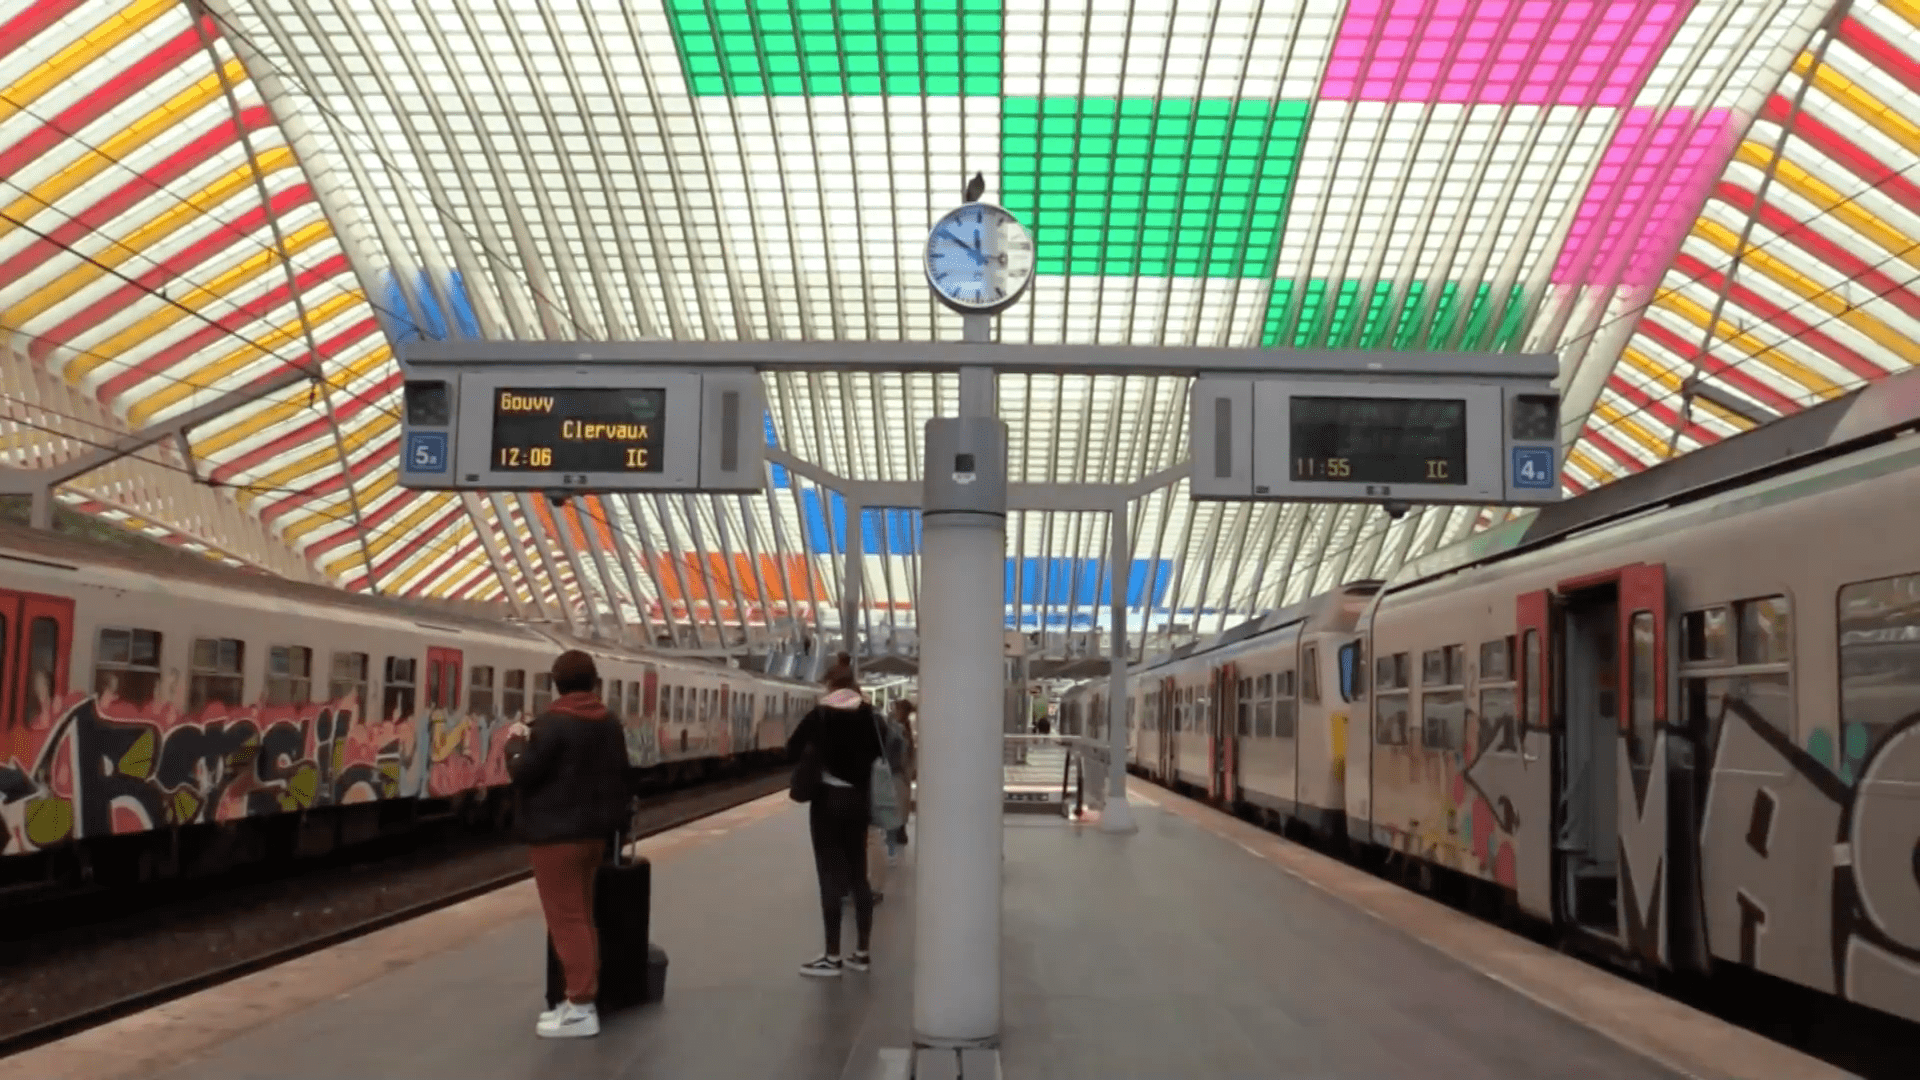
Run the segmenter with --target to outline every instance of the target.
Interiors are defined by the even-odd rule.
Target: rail
[[[1081,736],[1005,735],[1003,749],[1003,805],[1008,812],[1057,813],[1074,820],[1104,807],[1108,774],[1108,747]]]

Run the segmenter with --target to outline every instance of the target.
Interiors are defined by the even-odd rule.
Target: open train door
[[[1209,745],[1210,751],[1210,797],[1223,807],[1230,809],[1238,799],[1236,718],[1237,704],[1235,665],[1229,663],[1214,669],[1211,676]]]
[[[1634,564],[1562,582],[1553,592],[1520,597],[1521,652],[1528,721],[1543,715],[1554,738],[1553,910],[1557,921],[1611,941],[1630,954],[1657,965],[1668,965],[1669,909],[1668,638],[1665,567],[1659,564]]]

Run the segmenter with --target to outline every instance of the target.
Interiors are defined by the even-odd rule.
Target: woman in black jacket
[[[557,657],[551,672],[560,696],[531,724],[515,723],[507,750],[508,770],[518,798],[517,825],[521,838],[530,845],[530,860],[545,919],[565,975],[566,1001],[541,1015],[535,1033],[548,1039],[597,1035],[598,940],[593,921],[593,889],[608,837],[626,825],[628,798],[626,786],[627,751],[620,723],[593,692],[598,673],[590,655],[574,649]]]
[[[822,764],[822,785],[810,804],[809,824],[820,888],[825,937],[824,955],[801,966],[802,975],[838,978],[844,967],[863,972],[869,968],[873,901],[866,870],[866,841],[870,818],[870,787],[873,762],[883,754],[877,714],[861,695],[850,668],[837,663],[826,679],[828,692],[802,720],[787,744],[790,757],[797,760],[810,744],[816,748]],[[858,945],[843,961],[841,955],[842,897],[852,892]]]

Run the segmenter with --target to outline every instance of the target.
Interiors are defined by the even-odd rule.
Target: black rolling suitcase
[[[667,961],[664,951],[649,942],[651,865],[645,858],[623,861],[624,839],[616,839],[609,861],[597,869],[593,915],[598,938],[600,962],[597,1005],[602,1012],[660,1000],[663,996]],[[564,998],[566,980],[550,936],[547,940],[546,1003],[551,1009]]]

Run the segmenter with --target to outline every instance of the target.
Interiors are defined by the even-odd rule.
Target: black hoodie
[[[539,844],[609,837],[628,823],[627,750],[620,723],[591,692],[578,692],[562,696],[532,722],[530,738],[512,740],[507,749],[507,767],[518,797],[517,832],[526,843]]]

